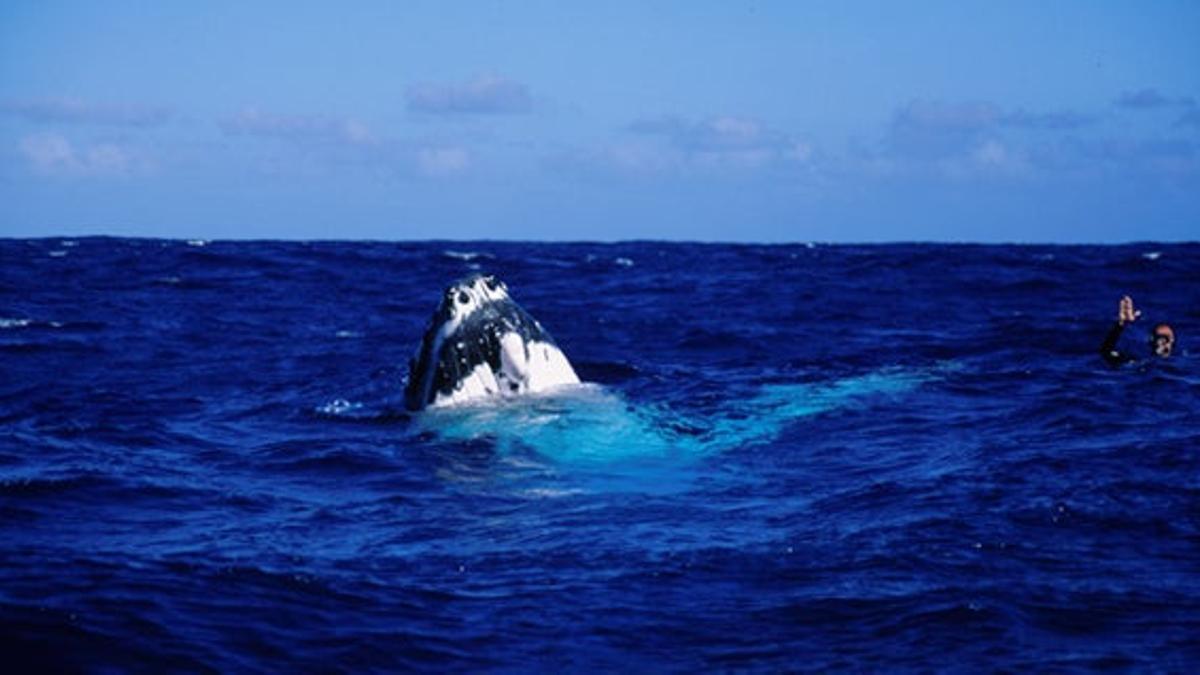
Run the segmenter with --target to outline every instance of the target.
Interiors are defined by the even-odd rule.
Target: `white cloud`
[[[282,138],[303,141],[321,141],[360,145],[368,145],[376,142],[375,136],[366,125],[356,120],[316,115],[292,115],[264,112],[255,107],[249,107],[219,121],[220,126],[227,134]]]
[[[1068,110],[1053,112],[1028,111],[1023,109],[1009,110],[990,102],[949,103],[938,101],[913,101],[896,110],[873,160],[880,160],[890,173],[917,175],[932,173],[959,179],[971,177],[992,178],[1031,178],[1053,172],[1079,169],[1080,158],[1072,140],[1097,123],[1097,117]]]
[[[418,151],[416,156],[418,168],[423,175],[434,177],[446,176],[460,173],[468,169],[471,163],[470,155],[465,149],[457,147],[443,147],[439,148],[425,148]]]
[[[1008,160],[1008,152],[1004,145],[998,141],[993,139],[989,139],[977,148],[973,154],[975,160],[980,164],[986,166],[1003,166]]]
[[[90,102],[73,98],[48,98],[43,99],[9,100],[0,102],[0,112],[20,117],[32,122],[44,124],[53,123],[86,124],[145,128],[163,125],[174,115],[171,110],[161,107],[127,103],[106,103]]]
[[[707,127],[713,137],[732,144],[755,143],[763,134],[761,126],[756,121],[730,116],[721,116],[708,122]]]
[[[461,174],[470,170],[474,164],[474,156],[469,147],[455,139],[403,139],[376,132],[360,121],[336,116],[284,114],[249,107],[218,121],[220,128],[229,136],[283,141],[257,150],[248,160],[258,163],[261,170],[273,174],[343,171],[348,168],[401,178],[442,178]]]
[[[546,166],[553,171],[563,170],[597,176],[648,178],[679,176],[729,177],[773,173],[780,178],[795,178],[800,170],[808,182],[815,175],[814,148],[809,144],[753,118],[735,115],[721,115],[699,120],[676,116],[637,119],[625,127],[625,134],[588,148],[578,148],[561,152],[547,160]]]
[[[971,158],[975,166],[981,170],[1016,176],[1027,172],[1030,168],[1028,161],[1020,152],[1001,140],[994,138],[988,138],[971,152]]]
[[[913,101],[894,112],[885,141],[886,149],[895,156],[920,161],[940,161],[962,156],[979,143],[982,136],[998,124],[1002,114],[997,106],[987,103],[946,103],[934,101]]]
[[[70,143],[64,137],[54,134],[41,134],[23,138],[20,143],[20,149],[22,153],[35,169],[43,173],[52,173],[56,170],[74,170],[78,164],[75,152]]]
[[[802,142],[795,142],[790,149],[786,151],[785,156],[793,161],[801,163],[807,163],[812,159],[814,151],[810,144]]]
[[[464,83],[422,83],[410,87],[406,94],[408,109],[413,112],[432,114],[511,114],[528,112],[532,107],[532,98],[526,85],[497,75],[483,75]]]
[[[80,175],[103,176],[124,175],[145,166],[145,162],[129,149],[113,143],[100,143],[78,147],[63,136],[51,133],[44,133],[24,137],[19,144],[19,150],[35,172],[45,175]]]
[[[1122,108],[1147,110],[1152,109],[1175,107],[1182,107],[1186,108],[1195,107],[1195,100],[1189,97],[1169,97],[1154,88],[1144,88],[1139,90],[1124,92],[1114,100],[1114,105]]]
[[[789,163],[807,163],[812,157],[812,147],[784,133],[771,129],[754,119],[729,115],[723,115],[696,122],[676,117],[640,120],[629,125],[627,129],[642,139],[640,144],[624,144],[616,146],[608,154],[619,159],[630,158],[622,164],[642,169],[673,169],[691,167],[710,170],[752,170]]]
[[[1054,131],[1069,131],[1081,129],[1096,123],[1096,117],[1072,111],[1044,112],[1033,113],[1023,110],[1017,110],[1002,116],[998,122],[1004,126],[1020,129]]]

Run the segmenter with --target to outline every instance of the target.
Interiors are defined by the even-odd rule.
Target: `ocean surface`
[[[303,243],[81,238],[0,241],[0,650],[7,671],[443,672],[979,670],[1196,672],[1200,667],[1200,244],[1144,244],[1117,246],[562,244],[477,242]],[[495,274],[555,338],[588,386],[484,406],[409,414],[402,404],[407,365],[444,287],[475,269]],[[1171,321],[1180,340],[1174,358],[1112,369],[1096,353],[1125,292],[1145,314],[1129,331],[1136,347],[1155,321]]]

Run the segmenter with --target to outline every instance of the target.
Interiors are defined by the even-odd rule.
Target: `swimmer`
[[[1140,316],[1142,312],[1135,310],[1131,296],[1123,296],[1119,303],[1117,322],[1111,327],[1100,348],[1100,355],[1109,365],[1116,366],[1138,360],[1137,357],[1119,349],[1118,342],[1126,325],[1135,322]],[[1160,358],[1167,358],[1171,356],[1175,342],[1175,336],[1172,328],[1166,323],[1155,324],[1150,337],[1150,348],[1153,355]]]

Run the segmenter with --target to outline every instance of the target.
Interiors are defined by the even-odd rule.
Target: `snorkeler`
[[[1132,298],[1125,295],[1120,301],[1117,322],[1111,327],[1100,348],[1100,355],[1109,365],[1116,366],[1138,360],[1134,355],[1118,350],[1118,342],[1126,325],[1135,321],[1140,317],[1141,312],[1134,309]],[[1150,347],[1153,355],[1162,358],[1170,357],[1174,346],[1175,338],[1172,328],[1167,323],[1160,323],[1155,325],[1150,338]]]

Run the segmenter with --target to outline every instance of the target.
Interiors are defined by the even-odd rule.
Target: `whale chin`
[[[408,382],[405,391],[405,404],[410,410],[482,402],[492,399],[545,391],[580,381],[569,361],[545,329],[508,296],[506,285],[492,276],[476,274],[460,280],[447,288],[410,363]]]

